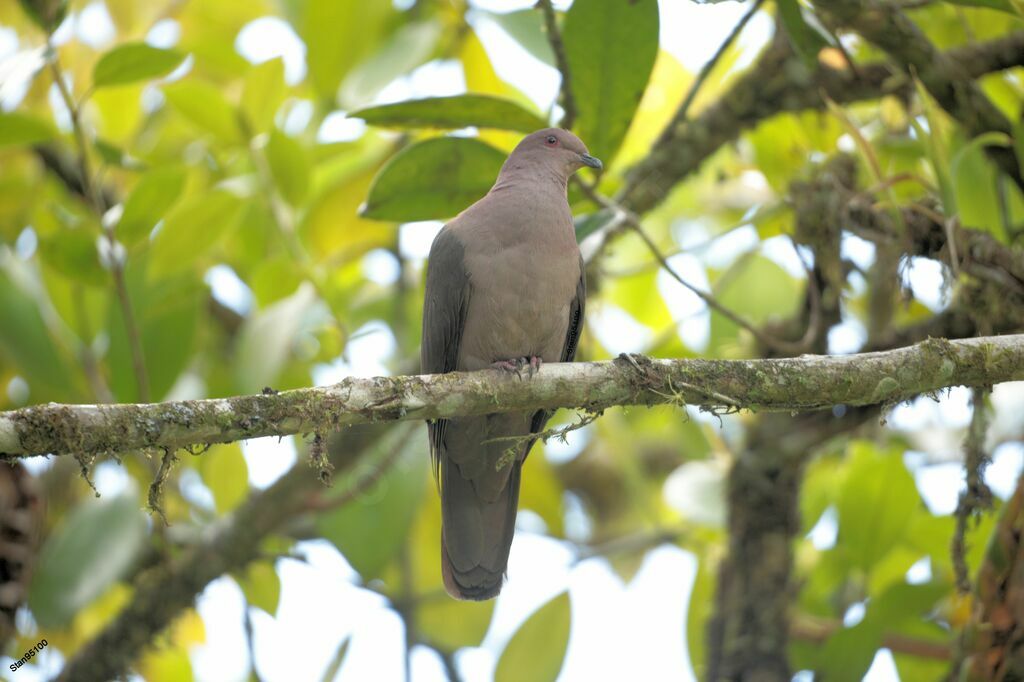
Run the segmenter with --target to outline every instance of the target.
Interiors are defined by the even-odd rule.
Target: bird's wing
[[[421,349],[421,367],[423,374],[446,373],[456,370],[471,293],[471,285],[464,257],[464,246],[447,225],[434,240],[429,255],[426,280]],[[428,422],[432,459],[436,471],[446,420]]]
[[[561,362],[570,362],[574,360],[584,322],[586,291],[585,264],[581,256],[579,261],[580,277],[577,285],[576,294],[570,306],[569,323],[564,347],[561,358]]]

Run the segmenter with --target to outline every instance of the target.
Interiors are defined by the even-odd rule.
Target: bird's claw
[[[493,362],[491,366],[495,369],[516,374],[521,380],[523,369],[527,370],[528,376],[531,377],[540,369],[542,362],[542,358],[535,356],[521,357],[506,360],[501,360]]]

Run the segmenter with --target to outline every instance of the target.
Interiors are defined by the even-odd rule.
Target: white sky
[[[573,604],[572,635],[560,680],[693,679],[684,645],[686,604],[696,565],[692,554],[669,546],[650,552],[637,576],[625,586],[602,558],[574,564],[568,547],[557,541],[520,530],[513,545],[507,584],[497,604],[492,626],[481,647],[460,651],[457,661],[466,682],[489,680],[504,643],[534,608],[568,586]],[[319,541],[299,544],[308,561],[280,560],[277,565],[283,587],[277,617],[254,611],[253,622],[258,671],[265,681],[319,679],[339,644],[350,635],[353,642],[337,680],[403,680],[403,625],[380,596],[353,586],[354,572],[332,545]],[[247,679],[248,657],[242,627],[242,594],[231,578],[220,578],[205,589],[196,606],[206,624],[207,641],[190,652],[197,680],[216,682]],[[661,46],[695,73],[747,8],[734,2],[699,4],[683,0],[662,0]],[[558,74],[522,49],[492,22],[476,16],[473,22],[499,73],[547,110],[557,94]],[[267,16],[244,27],[235,41],[236,50],[255,63],[282,55],[289,83],[305,77],[305,47],[285,21]],[[348,359],[316,368],[314,382],[325,385],[349,374],[368,376],[383,374],[395,343],[385,326],[371,326],[347,348]],[[936,402],[923,398],[894,410],[889,427],[912,432],[959,428],[969,421],[968,391],[955,388]],[[963,476],[958,464],[934,464],[936,452],[907,453],[920,489],[933,512],[951,511]],[[25,79],[39,63],[40,51],[20,50],[15,32],[0,26],[0,108],[11,109],[24,97]],[[461,92],[466,86],[456,63],[431,63],[384,89],[379,101]],[[687,344],[699,350],[707,345],[710,318],[704,303],[662,272],[657,285],[675,319],[686,319],[679,332]],[[742,228],[701,253],[673,256],[672,263],[689,282],[707,288],[706,266],[720,267],[759,242],[753,228]],[[270,485],[296,461],[295,443],[291,438],[254,440],[243,444],[253,487]],[[588,327],[609,349],[640,350],[651,333],[618,308],[604,305],[590,316]],[[933,310],[943,308],[941,268],[931,260],[913,259],[904,270],[905,283]],[[72,35],[102,47],[114,38],[114,28],[101,2],[82,10],[77,25],[61,27],[61,41]],[[219,265],[206,275],[217,298],[243,312],[252,305],[251,293],[230,269]],[[987,479],[1004,496],[1024,462],[1024,449],[1017,444],[998,448]],[[423,260],[440,223],[406,225],[400,228],[400,250],[409,258]],[[324,142],[361,136],[366,126],[339,113],[327,118],[318,134]],[[861,323],[848,319],[828,337],[832,352],[854,352],[865,339]],[[438,659],[421,646],[412,657],[412,679],[418,682],[446,679]],[[740,63],[748,62],[770,34],[770,21],[763,13],[749,24],[739,43],[747,49]],[[804,271],[784,237],[761,244],[762,253],[799,277]],[[368,277],[381,283],[393,282],[398,273],[392,257],[384,252],[367,255],[363,266]],[[103,494],[115,494],[131,481],[113,462],[98,466],[94,480]],[[61,666],[56,653],[42,654],[40,664],[19,670],[18,680],[43,680]],[[150,31],[146,40],[162,47],[174,46],[181,32],[173,20],[163,20]],[[873,260],[873,246],[850,236],[843,241],[843,254],[865,267]],[[898,679],[892,657],[883,650],[865,679],[878,682]],[[811,534],[815,544],[825,548],[835,540],[835,519],[826,515]],[[474,0],[474,6],[498,12],[533,6],[534,0]],[[995,404],[1024,406],[1024,386],[997,386]],[[681,478],[666,487],[667,502],[686,508],[689,482]],[[189,499],[209,499],[197,476],[182,483]],[[578,431],[559,457],[572,457],[588,434]],[[701,484],[710,487],[721,474],[711,467],[698,467]],[[995,418],[1020,422],[1014,406]],[[310,111],[299,111],[284,126],[300,124]],[[957,440],[947,438],[935,447],[955,448]],[[918,577],[927,573],[927,565],[913,569]],[[956,461],[957,451],[938,454]]]

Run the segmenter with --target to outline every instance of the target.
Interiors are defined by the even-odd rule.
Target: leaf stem
[[[81,179],[86,200],[98,218],[108,249],[110,266],[113,278],[115,291],[122,314],[131,354],[139,402],[149,402],[151,398],[149,380],[139,331],[131,304],[122,257],[118,255],[118,245],[113,226],[103,218],[106,210],[93,177],[89,160],[88,147],[79,107],[66,83],[53,42],[48,39],[47,48],[50,54],[50,69],[62,100],[69,112],[73,133],[78,150]]]

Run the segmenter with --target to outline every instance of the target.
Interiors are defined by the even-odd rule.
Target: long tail
[[[455,599],[484,600],[495,597],[500,591],[506,569],[515,526],[523,459],[526,448],[508,464],[498,469],[500,458],[507,455],[508,442],[481,445],[489,433],[530,433],[526,416],[491,415],[449,422],[444,436],[445,448],[439,459],[439,476],[442,504],[442,572],[446,589]]]

